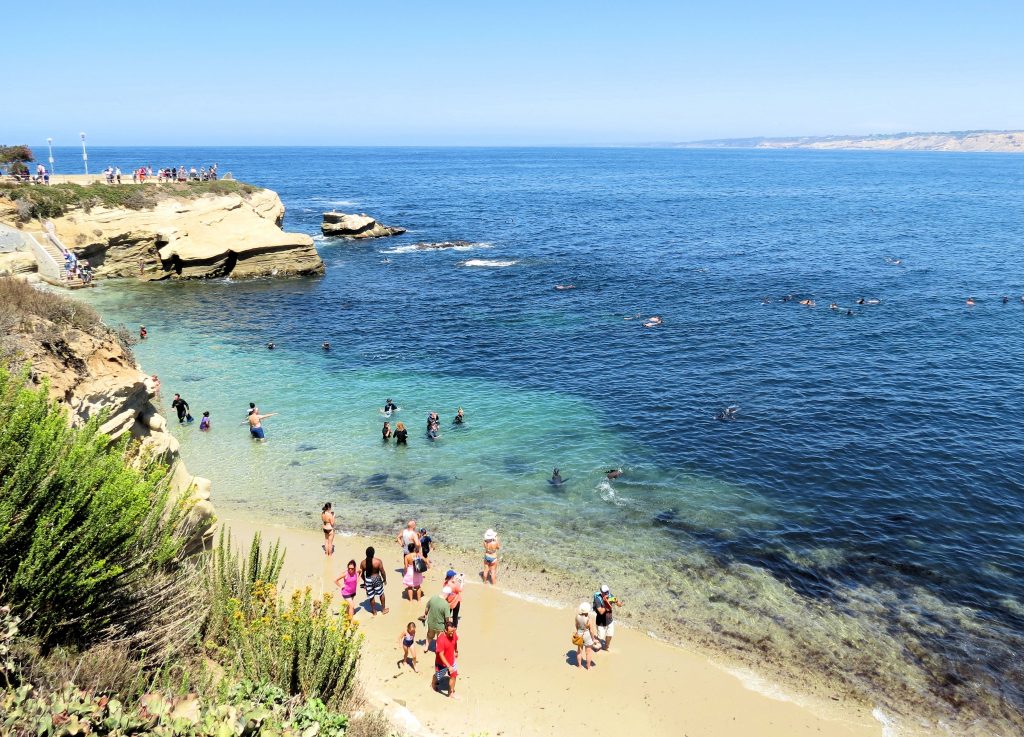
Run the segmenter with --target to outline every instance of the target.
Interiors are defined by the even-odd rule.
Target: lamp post
[[[86,150],[86,136],[84,132],[80,134],[82,145],[82,155],[85,172],[86,175],[88,175],[88,158]]]
[[[54,158],[52,152],[52,137],[48,137],[47,139],[49,154],[50,175],[52,180],[55,173],[54,170]]]

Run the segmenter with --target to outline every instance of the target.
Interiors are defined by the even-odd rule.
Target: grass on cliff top
[[[0,183],[0,197],[10,200],[18,206],[19,217],[23,222],[35,218],[58,217],[73,209],[82,209],[88,212],[92,207],[125,208],[138,210],[152,208],[161,200],[171,197],[193,199],[209,194],[221,195],[235,193],[246,196],[258,190],[255,186],[232,180],[218,180],[205,182],[180,182],[110,185],[103,183],[95,183],[87,185],[67,184],[58,184],[46,186],[21,183]]]

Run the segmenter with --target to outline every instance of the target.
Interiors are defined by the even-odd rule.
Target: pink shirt
[[[358,578],[358,573],[354,573],[350,575],[346,573],[341,591],[341,596],[351,596],[355,594],[357,590]]]

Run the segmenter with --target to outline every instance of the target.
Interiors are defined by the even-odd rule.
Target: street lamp
[[[82,156],[85,170],[85,174],[88,175],[88,158],[86,150],[86,143],[85,145],[86,136],[84,132],[80,133],[82,145]]]
[[[54,158],[52,152],[52,137],[48,137],[47,140],[49,152],[50,175],[52,180],[52,178],[55,174],[54,169]]]

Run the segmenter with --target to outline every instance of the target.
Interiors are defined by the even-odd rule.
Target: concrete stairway
[[[40,231],[32,234],[41,247],[60,267],[61,279],[60,285],[70,289],[82,288],[88,285],[79,278],[70,276],[65,267],[65,260],[60,242],[56,235],[50,232]]]

